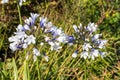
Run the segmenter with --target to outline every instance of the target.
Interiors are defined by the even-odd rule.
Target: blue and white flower
[[[67,37],[64,33],[63,35],[60,35],[57,39],[56,37],[56,41],[59,41],[61,43],[67,43],[68,41]]]
[[[89,57],[89,55],[87,51],[83,51],[80,55],[80,58],[88,59],[86,58]]]
[[[51,51],[56,50],[57,51],[62,48],[60,45],[60,43],[56,42],[51,42],[53,41],[49,42],[48,42],[51,47]]]
[[[27,25],[32,26],[35,24],[35,20],[39,17],[39,14],[34,13],[30,13],[31,17],[30,17],[24,21]]]
[[[92,33],[96,31],[97,29],[97,25],[93,23],[89,23],[87,27],[86,26],[86,30]]]
[[[90,55],[90,59],[91,57],[93,61],[95,58],[96,57],[100,56],[99,55],[99,50],[95,49],[91,49]]]
[[[76,50],[72,55],[73,58],[76,58],[78,54],[78,50]]]
[[[99,56],[102,57],[106,55],[106,53],[104,52],[102,52],[99,50],[105,48],[105,44],[107,43],[107,40],[102,40],[99,38],[103,35],[101,34],[97,34],[93,33],[97,30],[97,25],[93,23],[89,23],[87,27],[82,27],[82,24],[79,24],[81,25],[77,27],[76,25],[73,25],[73,30],[74,28],[75,32],[73,35],[73,40],[70,40],[74,42],[74,44],[78,45],[78,46],[82,44],[82,50],[83,50],[81,54],[80,53],[81,57],[81,58],[88,59],[86,58],[90,59],[91,58],[93,60],[97,57]],[[72,55],[73,56],[76,54]],[[69,44],[69,41],[68,42]]]
[[[40,52],[37,50],[39,49],[33,48],[33,55],[34,63],[37,59],[37,56],[40,56]]]
[[[97,40],[98,45],[98,49],[99,47],[100,49],[105,48],[105,44],[106,44],[108,40]]]
[[[90,51],[88,50],[92,48],[93,47],[89,44],[91,43],[84,43],[83,48],[83,50],[88,51]]]
[[[32,43],[35,44],[36,42],[36,38],[32,35],[28,36],[27,36],[25,40],[23,41],[29,45]]]
[[[19,5],[22,6],[22,3],[27,1],[25,0],[18,0]]]
[[[76,25],[73,25],[73,27],[75,31],[75,32],[79,32],[79,30]]]
[[[45,17],[40,17],[40,27],[42,28],[46,26],[47,24],[47,18],[46,17],[44,18]]]
[[[20,32],[28,30],[30,31],[30,27],[27,25],[22,26],[20,23],[16,29],[19,33]]]
[[[91,40],[92,38],[92,41],[98,40],[102,35],[103,34],[94,34],[96,35],[92,36]]]
[[[107,52],[100,52],[101,59],[102,58],[104,58],[106,56]]]
[[[9,48],[13,51],[15,51],[19,49],[18,47],[19,43],[20,42],[14,42],[10,44]]]

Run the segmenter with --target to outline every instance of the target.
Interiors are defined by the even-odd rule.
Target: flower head
[[[39,49],[33,48],[33,55],[34,63],[37,59],[37,56],[40,56],[40,52],[37,50]]]
[[[96,31],[97,29],[97,25],[96,25],[93,23],[89,23],[87,27],[86,26],[86,30],[92,33]]]
[[[39,17],[39,14],[34,13],[30,13],[31,17],[30,17],[24,21],[26,22],[25,23],[30,26],[33,26],[35,24],[35,20]]]
[[[17,0],[19,1],[19,5],[22,6],[22,3],[27,1],[25,0]]]
[[[47,22],[47,18],[46,17],[44,18],[45,17],[40,17],[40,27],[42,28],[46,26]]]
[[[27,25],[22,26],[20,23],[16,29],[19,33],[20,32],[28,30],[30,31],[30,27]]]

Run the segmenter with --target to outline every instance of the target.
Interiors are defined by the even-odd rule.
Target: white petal
[[[37,56],[40,56],[40,52],[35,48],[33,48],[33,54]]]
[[[75,32],[79,32],[79,31],[76,25],[73,25],[73,29],[74,27]]]
[[[77,57],[77,53],[74,52],[72,55],[73,58],[76,58]]]
[[[18,50],[17,45],[16,47],[17,43],[18,42],[13,42],[15,43],[11,43],[9,48],[13,51],[14,51]]]
[[[24,25],[24,27],[25,29],[30,31],[30,27],[28,25]]]

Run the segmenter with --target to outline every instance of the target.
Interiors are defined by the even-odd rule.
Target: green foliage
[[[20,13],[21,11],[21,16],[22,22],[23,22],[25,18],[29,16],[30,12],[36,12],[49,18],[49,20],[53,22],[55,26],[56,25],[62,27],[66,34],[71,34],[73,33],[72,25],[75,24],[84,23],[85,25],[89,22],[93,22],[98,23],[99,29],[99,33],[102,33],[104,38],[108,40],[106,51],[108,52],[106,57],[104,58],[98,58],[95,60],[86,60],[82,59],[79,57],[75,58],[75,59],[71,57],[72,54],[76,48],[76,46],[72,47],[69,47],[65,45],[64,46],[59,52],[51,51],[44,46],[38,50],[42,51],[47,51],[47,53],[46,53],[50,58],[49,57],[49,62],[46,62],[44,58],[38,57],[37,61],[33,63],[32,54],[30,54],[29,60],[25,60],[27,50],[22,51],[22,50],[14,52],[10,51],[8,47],[9,45],[8,41],[8,37],[12,34],[16,27],[19,23],[19,18],[18,14],[16,1],[13,2],[11,1],[3,6],[0,3],[0,9],[4,9],[0,11],[0,66],[0,79],[3,80],[72,80],[70,79],[77,80],[100,80],[98,79],[105,80],[119,80],[120,78],[120,4],[119,6],[120,2],[119,0],[49,0],[28,0],[28,2],[25,2],[21,8]],[[38,38],[43,36],[39,35],[38,33]],[[31,48],[27,49],[30,50]],[[80,54],[77,55],[80,56]]]

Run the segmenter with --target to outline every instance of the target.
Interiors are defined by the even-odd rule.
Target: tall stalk
[[[22,20],[21,15],[20,7],[17,1],[17,6],[19,17],[20,24],[22,24]]]
[[[2,8],[2,15],[5,15],[5,8],[3,3]]]

